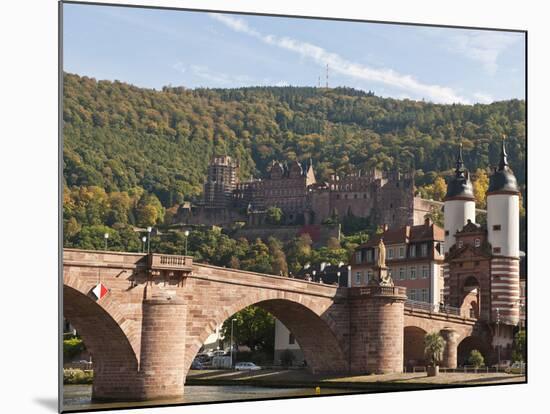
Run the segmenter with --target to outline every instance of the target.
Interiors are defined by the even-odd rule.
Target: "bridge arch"
[[[457,357],[458,361],[458,365],[462,366],[465,365],[469,365],[468,359],[472,350],[476,349],[483,355],[486,365],[489,364],[491,356],[491,351],[490,347],[485,339],[481,337],[476,335],[464,337],[458,344]]]
[[[409,370],[416,366],[425,366],[424,338],[427,333],[427,331],[417,326],[407,326],[404,328],[403,357],[404,366]]]
[[[188,314],[188,334],[186,354],[186,374],[189,369],[193,359],[202,345],[218,326],[237,312],[249,306],[257,306],[265,310],[281,321],[294,335],[302,350],[309,369],[313,372],[329,371],[333,372],[348,370],[348,365],[343,348],[343,338],[339,338],[334,332],[337,332],[336,323],[330,315],[329,309],[332,302],[328,299],[322,304],[304,295],[272,290],[245,293],[227,305],[214,309],[207,315],[200,315],[191,309]],[[200,324],[203,329],[196,329]]]
[[[129,340],[118,321],[103,307],[95,301],[92,297],[69,285],[63,285],[63,314],[76,329],[81,336],[86,346],[93,356],[94,377],[93,386],[93,398],[98,399],[106,398],[112,399],[119,395],[121,399],[127,398],[135,393],[138,367],[138,360]]]

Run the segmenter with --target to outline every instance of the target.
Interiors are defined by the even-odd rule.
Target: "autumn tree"
[[[486,195],[489,185],[489,178],[486,170],[480,168],[476,170],[474,176],[473,185],[474,195],[476,204],[476,208],[485,209],[486,207]]]

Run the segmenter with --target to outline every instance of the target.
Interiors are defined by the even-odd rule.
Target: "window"
[[[338,193],[336,196],[336,199],[340,199],[340,195]]]
[[[421,243],[421,255],[422,257],[426,257],[428,253],[428,247],[427,243],[423,243],[422,245]]]
[[[358,195],[356,194],[354,194],[354,199],[357,199]]]
[[[289,333],[289,338],[288,342],[290,345],[295,344],[295,338],[293,334],[291,333]]]
[[[416,247],[415,245],[411,245],[409,248],[409,256],[411,257],[415,257],[416,255]]]
[[[393,257],[393,248],[389,248],[388,251],[388,259],[392,259]]]
[[[445,236],[449,236],[450,233],[449,230],[445,230]]]
[[[415,280],[416,278],[416,267],[411,267],[410,270],[410,278],[411,280]]]
[[[365,194],[363,194],[363,198],[366,199],[367,197],[367,195]]]
[[[500,252],[501,254],[501,248],[499,247],[494,247],[493,249],[493,253],[499,254]]]
[[[404,280],[405,278],[405,268],[399,268],[399,278],[400,280]]]
[[[463,241],[461,240],[459,241],[458,242],[458,248],[462,248],[463,246]]]
[[[481,242],[479,238],[476,238],[474,242],[475,247],[480,247],[481,243]]]
[[[500,231],[501,229],[501,225],[493,225],[493,231]]]
[[[428,294],[428,290],[427,288],[423,288],[422,290],[421,288],[421,301],[424,302],[429,302]]]
[[[410,289],[409,298],[411,300],[416,301],[417,299],[417,290],[415,289]]]
[[[400,258],[404,258],[405,254],[405,249],[404,247],[400,247],[399,250],[399,256]]]
[[[373,275],[372,271],[368,270],[366,274],[366,281],[367,283],[373,279]]]
[[[429,270],[428,272],[428,267],[427,265],[423,265],[422,268],[422,278],[424,279],[428,278]]]
[[[356,274],[356,285],[360,285],[361,283],[362,272],[361,271],[357,271]]]
[[[367,262],[372,262],[373,260],[373,254],[372,250],[367,250],[366,259]]]
[[[361,256],[361,251],[357,251],[355,255],[355,262],[358,264],[362,263],[361,262],[362,257]]]

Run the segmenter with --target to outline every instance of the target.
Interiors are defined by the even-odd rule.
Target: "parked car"
[[[261,370],[261,367],[251,362],[240,362],[236,364],[234,369],[236,370],[243,371],[250,371]]]
[[[191,366],[191,369],[198,370],[200,370],[204,368],[203,364],[197,359],[194,359]]]
[[[213,352],[213,357],[225,356],[226,354],[226,352],[222,350],[217,350]]]

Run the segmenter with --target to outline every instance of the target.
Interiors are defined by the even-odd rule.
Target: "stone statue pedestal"
[[[374,273],[374,277],[368,283],[369,286],[382,286],[393,287],[394,285],[393,280],[389,274],[389,268],[386,266],[376,266]]]

